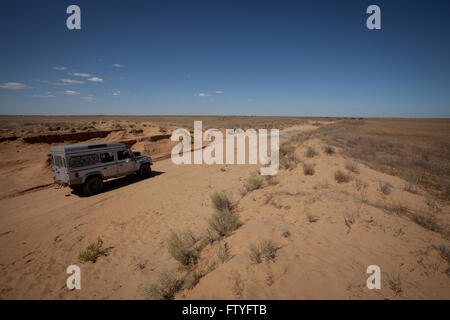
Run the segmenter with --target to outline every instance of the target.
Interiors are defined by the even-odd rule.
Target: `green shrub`
[[[87,262],[92,261],[94,264],[101,255],[106,255],[106,251],[101,249],[103,245],[103,241],[101,238],[97,238],[96,242],[90,244],[87,248],[87,249],[80,253],[79,258],[80,261]]]

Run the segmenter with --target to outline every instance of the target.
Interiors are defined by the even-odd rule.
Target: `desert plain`
[[[410,119],[185,116],[0,116],[0,299],[450,299],[450,119]],[[179,127],[192,129],[194,120],[202,120],[205,128],[280,128],[280,172],[271,177],[258,175],[259,165],[174,165],[169,156],[175,142],[170,141],[170,132]],[[154,158],[152,177],[142,180],[132,176],[106,181],[104,193],[86,198],[68,188],[60,188],[53,184],[48,154],[53,145],[99,142],[126,142],[135,150]],[[68,265],[78,265],[81,269],[81,290],[69,290],[66,285]],[[370,290],[366,287],[367,267],[378,265],[381,271],[381,288]]]

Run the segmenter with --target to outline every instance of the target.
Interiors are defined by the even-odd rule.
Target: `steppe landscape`
[[[450,119],[310,118],[282,117],[166,116],[0,116],[0,123],[0,240],[0,299],[450,299]],[[173,165],[169,154],[175,142],[170,141],[170,133],[177,127],[192,129],[194,120],[202,120],[205,128],[280,128],[280,171],[273,177],[259,176],[257,165]],[[67,188],[58,188],[53,184],[48,156],[51,146],[100,141],[128,143],[135,150],[154,159],[152,178],[143,180],[128,176],[107,182],[103,193],[86,198]],[[68,291],[66,268],[75,264],[81,267],[81,290]],[[379,265],[382,275],[380,290],[368,290],[366,268],[371,265]]]

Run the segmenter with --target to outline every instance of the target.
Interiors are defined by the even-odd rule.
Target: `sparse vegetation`
[[[307,213],[306,215],[307,219],[310,223],[314,223],[318,221],[319,219],[320,218],[316,215],[311,213]]]
[[[219,242],[218,245],[218,251],[217,253],[218,259],[221,263],[225,263],[230,257],[228,244],[225,242],[224,241],[223,246],[221,242]]]
[[[385,195],[389,195],[391,192],[392,185],[388,182],[379,182],[379,188],[380,192],[384,194]]]
[[[227,210],[232,211],[233,207],[232,201],[229,198],[227,194],[223,191],[221,193],[215,192],[211,197],[212,203],[215,210],[218,211]]]
[[[156,300],[168,300],[173,299],[175,293],[179,291],[183,285],[183,281],[177,278],[175,270],[170,272],[166,270],[159,274],[158,279],[156,283],[151,285],[145,290],[148,298]]]
[[[196,262],[198,257],[198,253],[194,246],[197,240],[191,231],[188,229],[181,233],[172,232],[168,240],[168,250],[172,257],[179,262],[182,266],[193,266]]]
[[[450,263],[450,249],[447,245],[443,244],[442,244],[437,247],[437,248],[439,252],[441,257],[449,263]]]
[[[400,275],[396,275],[388,274],[388,281],[390,288],[394,291],[395,295],[399,295],[402,291],[402,285],[400,277]]]
[[[354,174],[359,174],[359,171],[357,163],[354,161],[347,161],[345,164],[345,168],[351,172],[356,173]]]
[[[244,288],[243,283],[243,281],[239,272],[233,270],[229,278],[232,283],[232,287],[231,288],[233,293],[237,299],[241,299],[243,295]]]
[[[374,169],[391,175],[395,175],[405,179],[410,183],[421,187],[443,200],[450,200],[450,144],[448,126],[448,121],[443,119],[424,120],[371,119],[362,121],[354,120],[343,120],[330,125],[324,126],[316,130],[315,134],[331,145],[341,148],[344,155],[359,160]]]
[[[271,175],[266,175],[265,177],[267,185],[270,186],[276,185],[280,182]]]
[[[415,185],[409,182],[407,182],[404,186],[404,190],[408,192],[413,194],[417,194],[418,193],[416,188]]]
[[[335,179],[338,183],[344,183],[349,182],[351,178],[350,175],[340,170],[337,170],[334,175]]]
[[[335,151],[333,147],[329,146],[325,146],[324,151],[326,154],[330,155],[335,154]]]
[[[318,154],[315,150],[314,148],[310,147],[308,147],[307,152],[306,150],[305,156],[309,158],[312,158]]]
[[[103,241],[101,238],[97,238],[96,242],[90,244],[84,251],[80,253],[79,258],[82,262],[90,262],[88,261],[95,263],[100,256],[105,255],[106,255],[106,250],[101,249],[103,245]]]
[[[296,155],[295,151],[295,147],[286,144],[282,144],[280,147],[280,167],[283,169],[291,170],[295,168],[300,161],[299,160]]]
[[[303,166],[303,171],[305,175],[314,175],[315,171],[314,169],[314,165],[310,164],[308,164],[304,163]]]
[[[245,187],[247,191],[248,192],[262,188],[263,184],[264,181],[262,177],[256,174],[252,174],[247,180],[245,186]]]
[[[241,223],[237,214],[233,212],[228,209],[223,209],[225,210],[218,211],[213,214],[209,221],[209,225],[211,230],[217,234],[218,238],[224,237],[229,235],[241,225]]]
[[[291,234],[290,231],[283,227],[281,229],[281,233],[283,237],[288,238],[289,238]]]
[[[273,261],[275,261],[276,257],[276,253],[278,249],[275,245],[271,240],[262,240],[259,244],[255,245],[256,244],[252,244],[249,249],[249,257],[252,263],[257,264],[261,263],[263,259],[264,258],[266,262]]]

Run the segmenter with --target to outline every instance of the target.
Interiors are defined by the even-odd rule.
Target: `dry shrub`
[[[231,288],[233,293],[237,299],[241,299],[243,295],[244,287],[243,283],[244,283],[239,272],[233,270],[230,275],[229,279],[232,283],[232,287]]]
[[[252,244],[249,249],[249,257],[252,263],[257,264],[261,263],[263,259],[264,258],[266,262],[273,261],[275,261],[278,248],[271,240],[262,240],[259,244],[255,245],[256,244]]]
[[[276,185],[280,182],[271,175],[266,175],[265,177],[267,185],[271,186]]]
[[[437,248],[439,252],[441,257],[449,263],[450,263],[450,249],[447,245],[443,244],[442,244],[437,247]]]
[[[159,274],[158,279],[156,283],[149,286],[145,291],[148,298],[158,300],[168,300],[173,299],[175,293],[179,291],[183,285],[183,281],[178,279],[175,271],[168,271],[166,270]]]
[[[305,156],[309,158],[312,158],[318,154],[315,150],[314,148],[310,147],[308,147],[307,152],[306,150]]]
[[[220,211],[228,209],[230,211],[232,211],[233,207],[232,201],[229,198],[227,194],[223,191],[220,193],[216,192],[211,196],[211,200],[214,208],[215,210]]]
[[[223,246],[221,242],[219,242],[218,247],[218,253],[217,251],[218,260],[222,263],[224,263],[229,260],[230,257],[229,248],[228,244],[225,242],[224,241]]]
[[[319,217],[317,215],[309,213],[306,214],[307,219],[310,223],[314,223],[318,221],[319,219]]]
[[[349,182],[351,178],[350,175],[340,170],[337,170],[334,175],[335,179],[338,183],[344,183]]]
[[[390,287],[394,292],[396,296],[402,292],[402,286],[401,282],[400,275],[396,275],[388,274],[388,282]]]
[[[315,171],[314,169],[314,165],[310,164],[308,164],[304,163],[303,166],[303,171],[305,175],[314,175]]]
[[[385,195],[389,195],[391,192],[392,185],[388,182],[379,182],[379,188],[380,192],[381,192]]]
[[[347,161],[345,165],[345,168],[351,172],[356,173],[354,174],[359,174],[359,171],[357,163],[354,161]]]
[[[330,155],[335,154],[335,151],[333,147],[329,146],[325,146],[324,151],[326,154]]]
[[[283,169],[291,170],[295,168],[300,161],[297,157],[295,151],[295,147],[286,144],[282,144],[284,145],[281,145],[279,150],[280,158],[280,167]]]
[[[180,233],[172,232],[168,240],[168,250],[172,257],[179,262],[182,266],[191,266],[195,264],[198,258],[198,252],[194,245],[196,244],[197,240],[191,231],[188,229]]]
[[[248,192],[262,188],[263,184],[264,181],[262,177],[256,174],[252,174],[247,180],[245,186],[245,187]]]
[[[445,233],[445,231],[434,215],[430,213],[418,212],[409,212],[410,216],[413,221],[418,224],[425,228],[438,233]]]
[[[233,212],[228,209],[224,209],[213,214],[209,221],[210,230],[217,234],[217,237],[220,238],[225,237],[229,235],[241,225],[241,223],[239,219],[239,215]]]

